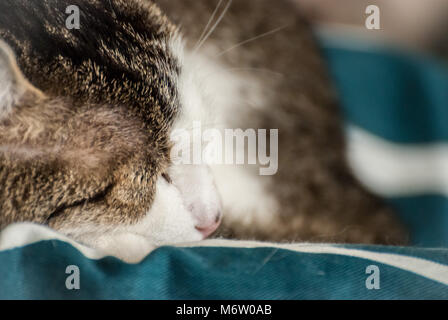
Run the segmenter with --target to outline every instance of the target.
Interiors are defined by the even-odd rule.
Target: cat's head
[[[35,124],[41,131],[31,140],[14,140],[17,145],[12,148],[1,147],[2,157],[10,157],[13,148],[15,157],[20,157],[20,153],[27,158],[27,164],[40,170],[39,164],[50,167],[48,175],[55,174],[51,167],[57,165],[67,177],[41,189],[33,191],[37,198],[30,204],[35,207],[23,207],[24,212],[14,212],[18,216],[12,221],[31,221],[45,223],[64,233],[93,246],[104,249],[133,261],[132,252],[145,244],[156,245],[204,239],[214,232],[219,225],[222,217],[220,197],[215,186],[214,178],[207,165],[174,164],[170,152],[173,143],[170,136],[176,127],[190,127],[192,118],[186,116],[181,96],[168,114],[160,113],[154,121],[163,124],[147,136],[146,128],[134,114],[128,113],[125,106],[113,106],[97,104],[71,106],[71,98],[53,98],[44,94],[27,80],[19,68],[12,50],[6,43],[0,41],[0,131],[14,130],[10,123],[15,123],[22,127],[24,133],[34,136]],[[80,195],[49,210],[47,216],[36,216],[42,203],[38,198],[63,198],[73,191]],[[178,56],[177,63],[181,64],[182,44],[174,34],[166,49],[168,54]],[[169,72],[177,73],[174,92],[181,84],[181,65],[173,65]],[[39,152],[38,165],[26,152]],[[25,109],[29,109],[25,116],[16,112]],[[15,164],[10,161],[11,170],[19,170]]]

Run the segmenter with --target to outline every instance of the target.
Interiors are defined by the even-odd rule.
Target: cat
[[[331,84],[325,64],[309,26],[291,1],[249,0],[156,0],[49,0],[45,1],[3,0],[0,5],[0,67],[2,71],[0,105],[0,229],[14,222],[32,222],[46,225],[82,243],[129,261],[138,261],[154,248],[164,244],[199,241],[210,236],[280,242],[287,241],[338,242],[399,245],[407,242],[407,233],[388,206],[364,189],[351,172],[346,162],[344,134],[337,96]],[[279,160],[271,174],[263,175],[259,166],[179,162],[172,150],[180,148],[176,133],[192,133],[196,124],[222,132],[226,129],[263,129],[277,134],[265,136],[273,160]],[[79,7],[80,29],[67,29],[67,6]]]

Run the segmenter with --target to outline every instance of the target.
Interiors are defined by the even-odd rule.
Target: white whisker
[[[241,42],[223,51],[216,56],[217,57],[218,57],[230,51],[248,43],[256,40],[261,38],[275,33],[287,27],[288,26],[284,26],[280,27],[262,34],[249,39]]]
[[[274,71],[269,69],[263,68],[256,68],[244,67],[246,68],[241,67],[239,68],[229,68],[224,70],[231,71],[251,71],[258,72],[267,73],[278,76],[279,77],[285,77],[286,75],[282,73]]]
[[[202,46],[212,34],[215,30],[221,21],[223,19],[229,8],[232,3],[232,0],[229,0],[226,6],[221,14],[215,23],[209,31],[204,37],[198,45],[194,50],[195,52],[201,48]]]
[[[201,42],[204,36],[207,32],[208,29],[222,4],[223,0],[220,0],[217,5],[207,24],[204,29],[201,35],[196,43],[194,47],[196,51],[196,47],[197,49],[200,42]]]

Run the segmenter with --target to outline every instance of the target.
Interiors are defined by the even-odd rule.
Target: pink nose
[[[214,220],[207,223],[202,223],[196,226],[195,228],[200,232],[201,232],[204,237],[204,239],[206,238],[215,232],[219,226],[221,222],[221,214],[218,214]]]

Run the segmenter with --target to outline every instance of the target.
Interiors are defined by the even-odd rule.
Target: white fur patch
[[[11,111],[13,106],[16,105],[24,93],[26,88],[25,84],[23,82],[23,78],[16,64],[13,52],[11,50],[7,44],[0,40],[0,119],[6,117]]]
[[[217,61],[212,60],[204,53],[185,52],[184,56],[180,59],[183,63],[183,70],[180,80],[179,88],[183,111],[175,124],[175,129],[191,128],[193,122],[197,121],[201,122],[203,128],[214,128],[219,130],[244,128],[249,122],[250,112],[264,108],[260,87],[256,79],[242,77],[227,69]],[[221,195],[224,209],[224,219],[248,225],[255,223],[263,225],[270,223],[273,215],[279,207],[274,196],[268,192],[266,186],[268,178],[258,175],[258,171],[249,166],[233,165],[212,165],[211,168],[217,188]],[[246,92],[250,92],[246,97],[242,97],[242,87]]]
[[[0,39],[0,119],[6,117],[11,111],[14,106],[17,105],[22,97],[27,91],[32,92],[37,96],[41,96],[43,95],[40,91],[33,87],[23,75],[16,62],[14,53],[6,43]]]

